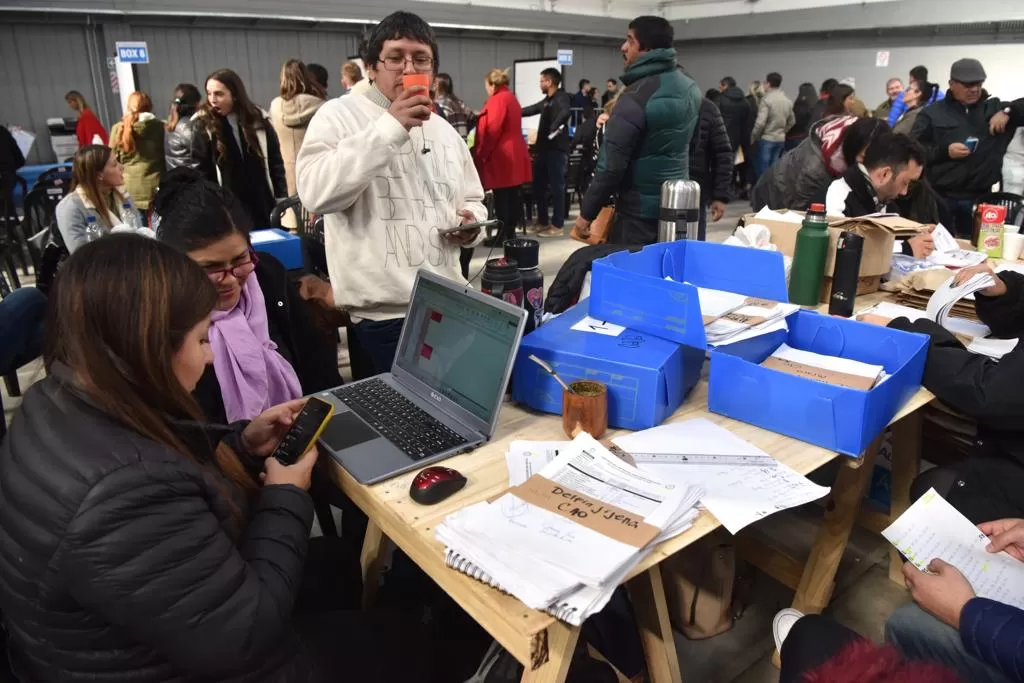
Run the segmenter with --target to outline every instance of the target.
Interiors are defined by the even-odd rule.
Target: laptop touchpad
[[[344,412],[334,416],[321,435],[320,439],[334,451],[339,452],[343,450],[380,437],[378,433],[352,412]]]

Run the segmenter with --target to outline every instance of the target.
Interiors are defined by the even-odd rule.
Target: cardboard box
[[[711,411],[854,457],[858,456],[882,431],[899,410],[917,391],[921,383],[929,342],[926,336],[818,314],[803,309],[788,318],[789,331],[775,333],[711,350],[708,405]],[[759,365],[783,342],[794,348],[881,365],[889,377],[868,391],[847,388],[773,370]]]
[[[832,276],[834,269],[834,257],[839,235],[847,230],[863,236],[864,243],[859,274],[861,277],[882,276],[890,273],[893,247],[896,235],[911,236],[924,226],[897,216],[880,218],[843,218],[829,217],[829,232],[830,240],[826,258],[825,275]],[[754,214],[748,214],[743,217],[744,224],[761,224],[766,226],[771,233],[772,241],[782,253],[790,257],[794,255],[797,233],[802,225],[798,223],[760,219]],[[791,213],[802,217],[805,213],[783,210],[778,213]]]
[[[621,251],[594,262],[592,269],[591,314],[596,318],[702,349],[707,347],[697,290],[698,286],[737,293],[784,303],[788,302],[784,260],[781,253],[691,240],[650,245],[638,252]]]
[[[555,414],[562,414],[562,387],[528,357],[531,353],[548,362],[565,381],[590,380],[607,384],[609,397],[608,424],[613,427],[636,430],[657,426],[678,408],[700,377],[706,353],[704,349],[684,346],[636,330],[622,329],[617,334],[599,333],[586,323],[589,300],[584,300],[571,309],[523,338],[513,371],[512,390],[513,399],[537,410]],[[571,328],[582,322],[585,331]]]
[[[296,270],[304,268],[304,262],[302,242],[299,237],[285,230],[276,228],[253,230],[250,235],[253,249],[258,252],[270,254],[279,260],[287,270]]]

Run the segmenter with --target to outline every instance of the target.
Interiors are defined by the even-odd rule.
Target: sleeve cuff
[[[401,146],[403,143],[410,139],[410,134],[400,122],[388,112],[386,112],[376,120],[374,126],[387,144],[397,147]]]

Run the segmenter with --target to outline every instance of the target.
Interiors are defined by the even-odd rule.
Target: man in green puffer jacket
[[[616,103],[607,123],[594,177],[584,197],[576,227],[583,236],[589,234],[590,225],[601,209],[614,198],[615,216],[607,239],[608,243],[634,245],[652,244],[657,240],[661,184],[668,180],[689,179],[689,143],[699,115],[701,96],[698,85],[677,67],[676,52],[672,47],[674,35],[671,25],[662,17],[642,16],[630,22],[627,39],[621,47],[627,71],[619,79],[626,86]]]

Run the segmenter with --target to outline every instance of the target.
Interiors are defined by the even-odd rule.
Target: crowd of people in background
[[[56,208],[56,236],[69,254],[51,297],[52,327],[44,326],[45,295],[26,288],[3,300],[3,320],[19,333],[0,347],[0,368],[38,356],[48,332],[45,362],[49,376],[30,391],[0,453],[0,481],[35,492],[25,506],[0,505],[7,562],[0,562],[0,604],[11,640],[12,664],[28,680],[152,680],[215,675],[243,680],[334,680],[341,669],[362,680],[422,680],[415,657],[384,657],[373,625],[351,613],[359,572],[351,561],[313,562],[308,532],[316,500],[315,450],[287,467],[267,456],[300,407],[299,397],[339,385],[337,325],[326,327],[278,260],[254,250],[250,235],[283,199],[297,194],[304,209],[323,218],[327,272],[321,305],[345,314],[352,375],[357,380],[390,371],[418,269],[466,282],[474,246],[500,247],[525,222],[523,188],[530,187],[537,217],[526,232],[549,238],[565,235],[568,160],[586,148],[574,235],[587,240],[606,209],[615,208],[603,239],[619,248],[657,241],[661,186],[666,180],[693,179],[701,188],[699,240],[738,195],[760,208],[805,210],[814,202],[847,217],[887,211],[969,235],[975,201],[1001,180],[1009,192],[1024,189],[1024,100],[1005,102],[986,92],[984,65],[969,57],[953,64],[945,94],[922,66],[886,83],[885,100],[870,112],[851,82],[802,83],[791,101],[776,71],[742,89],[731,75],[703,95],[675,53],[672,26],[662,17],[644,16],[629,22],[621,49],[625,69],[600,92],[585,78],[570,95],[557,68],[539,74],[540,101],[521,108],[506,71],[496,67],[485,76],[486,105],[476,112],[458,97],[430,25],[411,13],[398,11],[377,24],[361,49],[362,62],[340,65],[341,97],[328,98],[328,70],[293,58],[280,68],[280,93],[265,110],[251,99],[239,74],[217,68],[201,85],[177,84],[166,122],[157,119],[149,94],[135,91],[108,135],[80,92],[68,92],[65,101],[78,115],[71,190]],[[977,680],[1003,681],[1021,670],[1021,654],[1005,635],[980,648],[972,638],[1023,615],[977,597],[943,566],[933,576],[907,570],[919,610],[895,615],[887,638],[898,650],[874,650],[812,618],[782,647],[783,673],[834,667],[853,642],[859,657],[893,671],[919,669],[943,680],[953,670]],[[974,361],[939,353],[965,373],[954,378],[930,358],[925,385],[968,412],[982,410],[962,385],[991,381]],[[979,315],[996,330],[996,312],[1022,300],[1024,276],[1002,274],[978,299]],[[316,574],[356,577],[312,598],[304,593]],[[904,254],[923,259],[935,246],[924,232],[900,245]],[[987,509],[972,516],[998,534],[1010,534]],[[501,223],[489,240],[476,225],[493,214]],[[523,137],[523,117],[539,116],[535,140]],[[1024,523],[1002,544],[1024,548]],[[950,350],[941,334],[929,328],[935,349]],[[344,519],[358,527],[360,512],[348,506]],[[409,640],[425,650],[431,639],[421,634]],[[67,429],[51,430],[53,415],[61,415]],[[934,578],[950,591],[928,589]],[[997,513],[1022,517],[1019,507]]]

